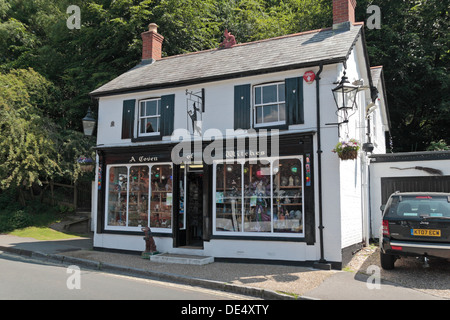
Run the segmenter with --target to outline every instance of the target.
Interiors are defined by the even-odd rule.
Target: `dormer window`
[[[256,86],[254,88],[254,121],[255,127],[278,125],[282,125],[286,124],[286,115],[285,92],[285,85],[284,81],[279,83],[274,83]]]
[[[160,129],[161,107],[161,99],[151,99],[143,100],[139,102],[139,120],[138,127],[139,125],[138,131],[140,137],[156,135],[160,135]]]

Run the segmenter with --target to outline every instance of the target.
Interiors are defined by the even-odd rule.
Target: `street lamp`
[[[340,137],[340,125],[345,124],[349,122],[349,118],[348,111],[353,109],[356,104],[356,100],[358,91],[360,86],[352,84],[348,81],[348,76],[347,78],[345,70],[340,81],[336,87],[332,91],[336,106],[338,112],[342,110],[344,114],[340,116],[343,120],[337,123],[326,123],[326,125],[338,125],[338,134]]]
[[[96,120],[95,120],[92,115],[91,108],[89,107],[87,115],[82,119],[82,121],[84,133],[87,136],[92,136],[96,124]]]
[[[337,109],[345,111],[349,109],[353,109],[354,105],[356,104],[356,100],[357,94],[359,87],[352,84],[348,81],[348,77],[346,77],[346,73],[345,71],[338,85],[332,90]]]

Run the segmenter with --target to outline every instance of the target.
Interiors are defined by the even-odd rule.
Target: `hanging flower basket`
[[[94,168],[94,163],[92,159],[82,156],[78,158],[77,161],[80,165],[80,168],[82,172],[89,172],[93,170]]]
[[[339,142],[334,149],[331,151],[337,154],[341,160],[352,160],[357,159],[358,155],[358,152],[360,148],[360,142],[354,139],[350,139],[349,141],[345,141]]]

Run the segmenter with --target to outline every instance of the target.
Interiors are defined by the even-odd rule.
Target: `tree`
[[[432,141],[437,141],[450,138],[450,84],[449,61],[450,44],[449,23],[449,10],[448,1],[431,0],[400,1],[396,0],[360,0],[358,4],[357,15],[363,22],[366,16],[365,10],[371,4],[378,5],[381,9],[381,30],[366,30],[369,54],[372,65],[384,65],[388,99],[392,125],[392,133],[395,151],[408,151],[425,150]]]
[[[12,187],[29,187],[34,183],[40,183],[44,180],[53,178],[59,171],[58,158],[54,148],[54,143],[50,138],[51,122],[47,121],[39,108],[39,104],[45,101],[48,88],[52,85],[47,80],[31,69],[27,70],[16,70],[6,74],[0,74],[0,121],[0,185],[1,189]],[[20,201],[24,201],[23,196]]]

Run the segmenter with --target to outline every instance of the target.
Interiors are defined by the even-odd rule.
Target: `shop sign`
[[[158,157],[156,156],[131,156],[130,160],[127,162],[132,163],[141,163],[152,162],[156,162],[158,161]]]
[[[257,151],[253,150],[249,150],[243,151],[245,150],[241,150],[239,151],[226,151],[225,156],[227,159],[234,158],[245,158],[262,157],[266,156],[266,152],[265,150]]]

